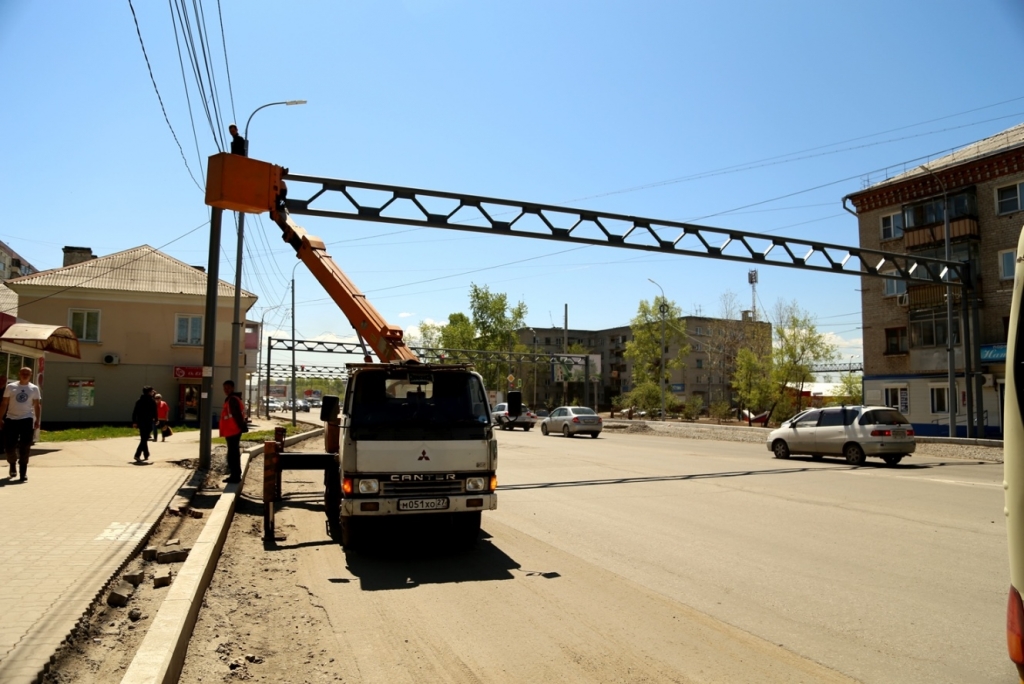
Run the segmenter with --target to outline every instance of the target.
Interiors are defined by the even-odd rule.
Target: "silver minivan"
[[[791,455],[806,454],[817,460],[826,455],[844,456],[848,463],[861,466],[869,455],[880,457],[889,465],[895,465],[916,450],[914,427],[897,409],[883,406],[839,406],[805,411],[786,421],[768,435],[767,448],[778,458],[787,458]]]

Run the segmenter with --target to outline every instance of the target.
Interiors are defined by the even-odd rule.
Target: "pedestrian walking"
[[[226,396],[219,421],[219,435],[225,438],[227,445],[227,453],[228,477],[223,481],[227,483],[237,483],[241,481],[240,451],[240,443],[242,434],[247,431],[247,424],[241,399],[235,392],[235,384],[233,380],[228,380],[223,383],[223,388]]]
[[[13,480],[18,475],[16,463],[20,469],[20,482],[26,482],[28,461],[35,430],[39,428],[41,411],[41,395],[38,386],[30,382],[33,371],[29,366],[20,369],[18,382],[7,383],[0,406],[0,426],[3,430],[5,451],[9,467],[9,479]]]
[[[140,442],[133,459],[137,462],[143,457],[147,462],[150,456],[148,442],[153,430],[153,425],[157,418],[157,405],[154,395],[154,389],[150,386],[144,386],[140,397],[136,402],[133,410],[132,419],[133,426],[139,430]]]
[[[158,433],[168,425],[169,411],[169,405],[163,399],[161,394],[156,393],[154,397],[157,407],[156,420],[154,423],[152,433],[152,441],[156,443]],[[160,441],[166,441],[165,435]]]

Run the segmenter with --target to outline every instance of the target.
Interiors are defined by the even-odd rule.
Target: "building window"
[[[944,209],[946,201],[942,196],[904,207],[903,212],[904,227],[908,229],[941,223],[944,219]],[[975,195],[969,193],[962,193],[948,197],[951,221],[966,216],[977,216]]]
[[[69,312],[70,324],[69,326],[75,334],[79,341],[90,342],[99,342],[99,334],[100,311],[96,310],[71,309]]]
[[[94,406],[94,378],[68,378],[68,395],[67,406],[70,408],[90,408]]]
[[[698,336],[703,334],[703,331],[701,327],[697,327],[695,333]]]
[[[203,317],[199,315],[188,315],[178,314],[176,317],[176,325],[175,344],[184,345],[192,345],[197,346],[202,344],[202,337]]]
[[[1018,211],[1021,207],[1021,203],[1020,198],[1022,193],[1021,189],[1024,184],[1017,184],[996,189],[997,209],[997,214],[1006,214]]]
[[[902,213],[899,213],[881,217],[881,240],[887,240],[899,238],[903,236],[903,217]]]
[[[909,391],[907,387],[903,386],[899,387],[884,387],[884,405],[895,408],[905,415],[909,412]]]
[[[889,297],[906,294],[907,290],[907,281],[889,278],[886,278],[883,282],[883,296]]]
[[[702,369],[703,367],[703,359],[696,359],[696,368],[698,369]]]
[[[944,347],[947,343],[947,322],[945,313],[936,314],[929,312],[919,315],[912,315],[910,326],[910,348]],[[953,330],[952,343],[955,347],[960,344],[959,316],[955,316],[953,320]]]
[[[1000,277],[1003,280],[1011,280],[1014,278],[1016,257],[1016,250],[1003,250],[998,253]]]
[[[904,354],[908,352],[908,334],[906,326],[905,327],[885,329],[886,343],[886,354]]]
[[[944,386],[932,386],[930,389],[931,403],[931,413],[936,414],[941,414],[948,413],[948,387]]]

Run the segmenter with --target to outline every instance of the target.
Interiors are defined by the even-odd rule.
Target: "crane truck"
[[[338,471],[327,478],[340,477],[340,497],[328,481],[325,503],[329,528],[348,549],[369,538],[374,523],[385,517],[435,515],[455,543],[469,547],[479,536],[482,511],[497,508],[497,447],[483,378],[468,364],[424,364],[404,342],[402,329],[388,323],[328,254],[324,242],[293,223],[285,207],[286,188],[281,167],[225,152],[210,157],[207,179],[206,203],[216,208],[257,213],[267,212],[281,230],[283,238],[348,318],[360,339],[380,359],[375,364],[367,354],[362,363],[348,364],[348,387],[343,400],[324,400],[326,452],[334,453]]]

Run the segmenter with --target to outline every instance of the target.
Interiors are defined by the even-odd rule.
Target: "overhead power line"
[[[166,123],[179,150],[183,161],[190,176],[198,189],[203,193],[203,188],[196,179],[191,170],[185,157],[182,147],[170,122],[163,101],[156,83],[155,79],[141,33],[136,13],[131,0],[128,0],[133,19],[148,71]]]

